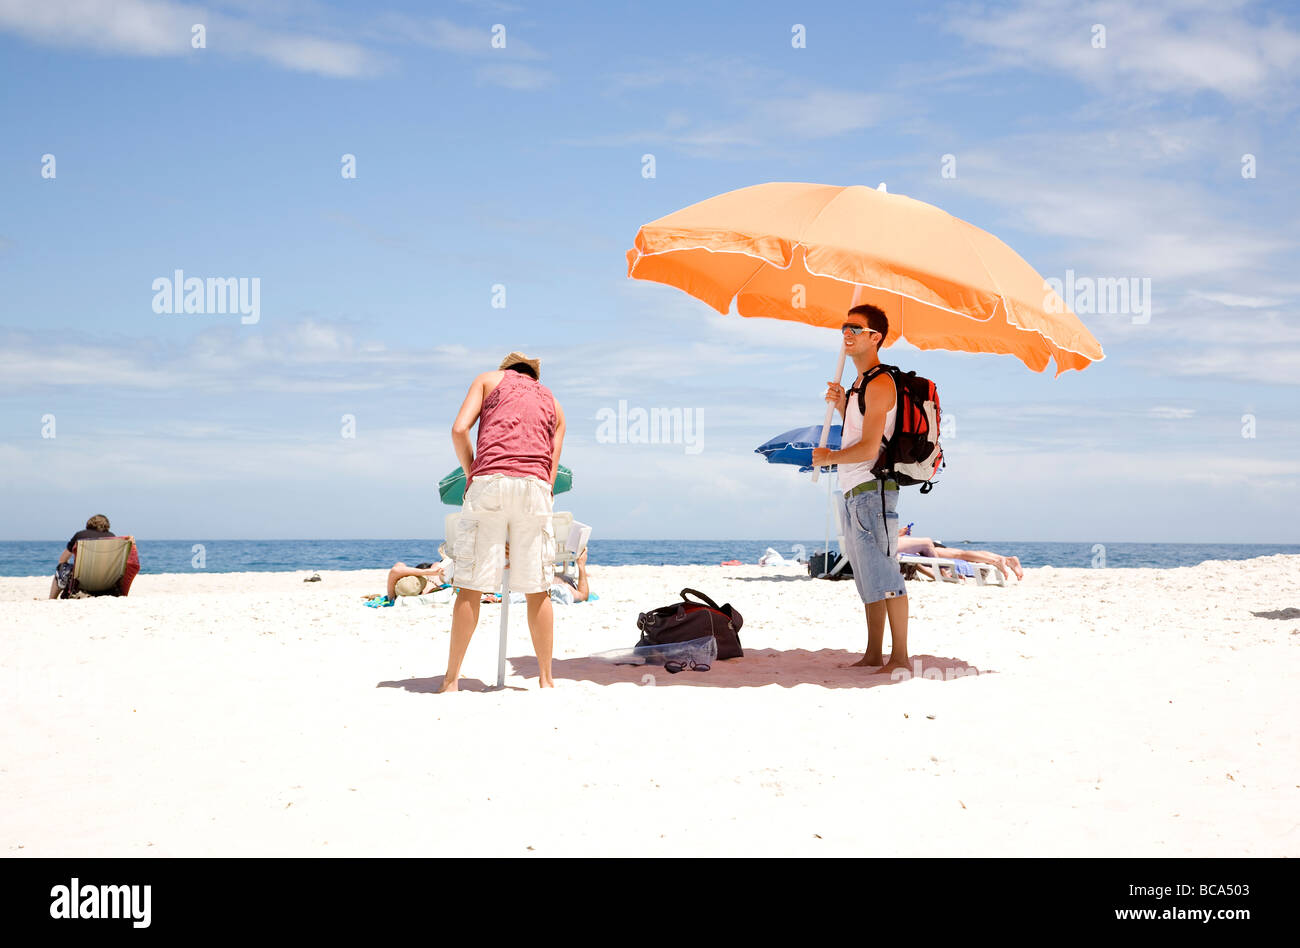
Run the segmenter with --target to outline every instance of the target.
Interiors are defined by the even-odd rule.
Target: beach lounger
[[[134,543],[126,536],[92,540],[79,540],[76,545],[73,572],[61,598],[71,598],[79,592],[95,595],[127,595],[132,581],[139,569]]]
[[[959,572],[965,567],[972,570],[979,586],[989,585],[1006,586],[1006,581],[1000,570],[991,564],[975,563],[947,558],[931,557],[909,554],[899,554],[900,565],[914,564],[933,568],[937,581],[960,582]],[[943,576],[942,567],[952,569],[952,576]]]

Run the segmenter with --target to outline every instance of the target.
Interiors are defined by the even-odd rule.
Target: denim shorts
[[[887,490],[882,493],[878,490],[863,491],[845,500],[845,543],[855,582],[862,602],[870,603],[907,594],[897,555],[898,516],[897,511],[898,490]]]

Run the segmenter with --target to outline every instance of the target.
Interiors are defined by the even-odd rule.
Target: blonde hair
[[[86,523],[86,529],[102,532],[109,532],[110,528],[110,524],[108,518],[101,514],[97,514],[88,519]]]

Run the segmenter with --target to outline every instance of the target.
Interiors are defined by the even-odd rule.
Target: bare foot
[[[1006,558],[1018,580],[1023,580],[1023,571],[1018,557],[1012,556]]]
[[[843,667],[878,667],[884,664],[883,656],[878,654],[874,655],[867,653],[862,659]]]
[[[897,672],[901,671],[905,673],[905,677],[900,678],[899,680],[905,680],[911,677],[911,670],[906,658],[896,661],[891,657],[890,661],[873,674],[888,674],[892,676]]]
[[[545,689],[549,688],[553,690],[554,686],[553,680],[547,679],[539,682],[539,688]]]
[[[449,680],[444,680],[444,682],[437,692],[439,694],[450,693],[454,693],[458,692],[458,679],[451,679]]]

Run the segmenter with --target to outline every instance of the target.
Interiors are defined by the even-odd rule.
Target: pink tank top
[[[507,369],[503,381],[485,398],[479,417],[476,452],[471,477],[497,473],[520,477],[532,475],[550,484],[554,433],[557,421],[553,396],[549,389],[527,375]]]

